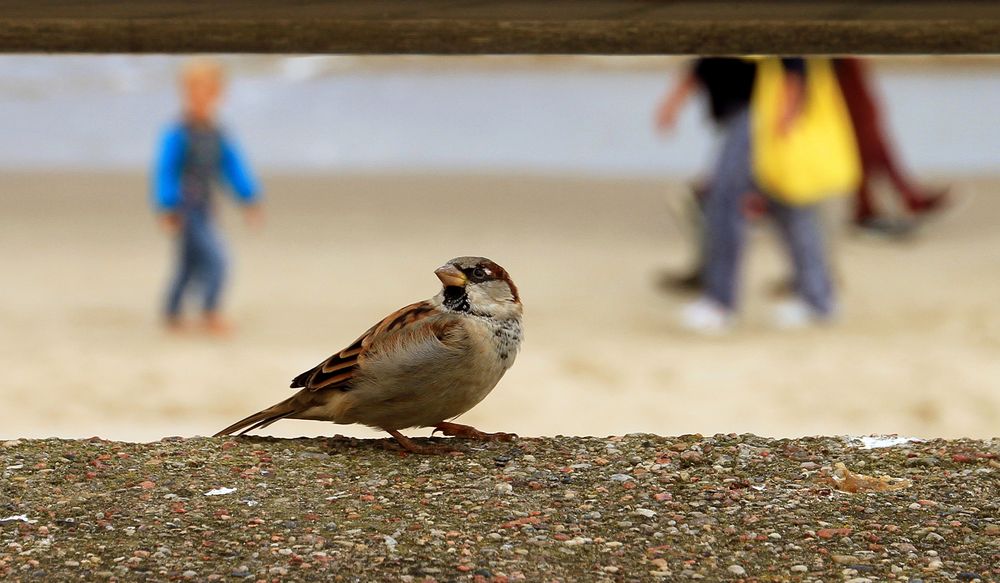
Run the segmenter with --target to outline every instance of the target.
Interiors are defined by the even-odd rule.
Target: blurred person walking
[[[760,115],[753,116],[751,106],[761,64],[751,60],[731,58],[703,58],[698,60],[667,96],[657,112],[657,127],[664,131],[673,127],[683,106],[699,90],[708,96],[712,118],[721,134],[722,147],[703,201],[705,237],[702,297],[683,308],[681,322],[686,328],[709,333],[724,332],[732,326],[737,308],[739,269],[744,245],[746,216],[745,209],[746,193],[765,192],[769,214],[775,219],[790,257],[794,273],[795,298],[781,302],[775,311],[775,323],[782,327],[797,327],[830,320],[835,312],[835,302],[817,202],[794,203],[767,190],[760,179],[761,170],[768,170],[774,166],[761,166],[755,158],[754,145],[772,147],[757,137],[764,135],[759,128],[751,128],[751,121],[760,123]],[[769,135],[784,136],[789,134],[806,105],[806,62],[802,59],[781,59],[782,81],[780,95],[767,97],[776,101],[776,119],[767,119]]]
[[[886,133],[882,118],[880,105],[871,87],[869,68],[862,59],[850,57],[834,59],[835,72],[851,122],[857,145],[862,174],[854,195],[854,210],[851,223],[866,233],[897,239],[905,238],[913,233],[918,224],[913,220],[888,218],[876,208],[873,183],[883,175],[887,177],[905,208],[913,217],[920,217],[941,210],[948,202],[948,188],[932,190],[918,186],[900,167],[897,156]],[[665,273],[660,281],[660,286],[668,291],[699,292],[703,290],[704,250],[705,245],[703,229],[703,202],[708,190],[709,181],[699,181],[693,188],[692,204],[675,213],[685,225],[690,224],[696,256],[691,270],[680,274]],[[747,211],[750,219],[758,219],[767,213],[758,193],[747,193]],[[787,291],[791,284],[783,280],[772,288],[779,295]],[[666,100],[658,114],[672,115],[664,111],[668,106]]]
[[[203,325],[212,334],[226,334],[231,328],[219,311],[228,268],[228,259],[217,226],[212,193],[216,182],[225,181],[244,208],[247,222],[255,228],[262,221],[259,187],[232,138],[218,126],[216,115],[226,85],[222,66],[209,59],[196,59],[185,64],[180,75],[180,88],[183,109],[181,119],[169,126],[162,137],[153,175],[153,203],[162,227],[176,242],[176,268],[167,291],[165,317],[167,328],[174,331],[183,329],[182,304],[186,294],[197,288],[200,294]]]
[[[912,231],[913,223],[892,221],[881,215],[875,208],[872,182],[882,174],[887,177],[906,208],[912,215],[919,216],[940,209],[946,201],[946,190],[933,191],[917,186],[901,169],[897,157],[885,132],[879,105],[870,87],[868,68],[862,60],[857,58],[840,58],[835,60],[835,70],[854,129],[862,168],[862,177],[855,194],[854,224],[859,228],[878,234],[893,236],[905,235]]]
[[[729,140],[731,118],[738,115],[749,107],[756,70],[755,64],[744,59],[734,58],[702,58],[695,61],[661,102],[656,114],[656,128],[663,133],[673,130],[684,106],[695,93],[703,92],[708,100],[708,111],[723,144],[723,151],[713,170],[717,172],[730,165],[723,158],[740,158],[735,146],[727,150],[725,145]],[[705,265],[707,261],[709,239],[706,214],[707,200],[717,176],[711,174],[707,180],[698,180],[692,188],[693,204],[682,211],[692,226],[695,253],[694,266],[690,272],[679,275],[666,274],[662,282],[665,287],[682,291],[703,292],[705,287]]]

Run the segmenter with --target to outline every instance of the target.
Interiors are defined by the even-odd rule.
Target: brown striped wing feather
[[[335,388],[349,391],[349,383],[357,369],[363,362],[367,351],[376,343],[390,334],[406,326],[435,314],[439,311],[429,301],[422,301],[404,307],[391,314],[367,331],[349,346],[330,357],[315,367],[297,376],[291,383],[291,388],[303,387],[312,391]]]

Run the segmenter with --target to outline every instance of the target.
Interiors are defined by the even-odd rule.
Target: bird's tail
[[[281,419],[289,417],[299,412],[299,409],[294,402],[294,396],[273,406],[245,418],[239,421],[215,434],[215,437],[224,436],[239,432],[240,435],[252,430],[265,427]]]

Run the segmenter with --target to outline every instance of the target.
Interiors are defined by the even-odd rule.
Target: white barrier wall
[[[347,171],[520,172],[593,175],[690,176],[710,158],[711,134],[700,107],[689,107],[676,132],[668,137],[655,135],[651,123],[654,106],[682,65],[681,58],[500,57],[457,58],[413,57],[231,57],[225,58],[234,76],[224,115],[257,166],[265,171]],[[148,165],[159,130],[176,112],[173,78],[179,59],[165,56],[0,56],[0,169],[50,168],[137,170]],[[996,108],[1000,98],[1000,59],[898,58],[876,63],[878,85],[888,105],[889,125],[907,164],[919,174],[996,174],[1000,147]]]

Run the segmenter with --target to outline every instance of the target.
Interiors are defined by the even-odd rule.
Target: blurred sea
[[[701,170],[711,155],[712,141],[701,107],[688,108],[674,136],[656,136],[651,121],[654,108],[682,66],[683,59],[659,57],[324,57],[223,56],[233,78],[223,117],[260,169],[278,172],[378,171],[463,172],[518,172],[610,176],[688,176]],[[60,56],[22,55],[0,58],[0,168],[26,170],[49,168],[125,171],[142,170],[152,157],[158,132],[177,114],[174,78],[181,56]],[[995,108],[1000,92],[1000,59],[897,58],[876,60],[878,88],[888,104],[887,121],[908,165],[920,174],[943,175],[996,173],[1000,139]]]

